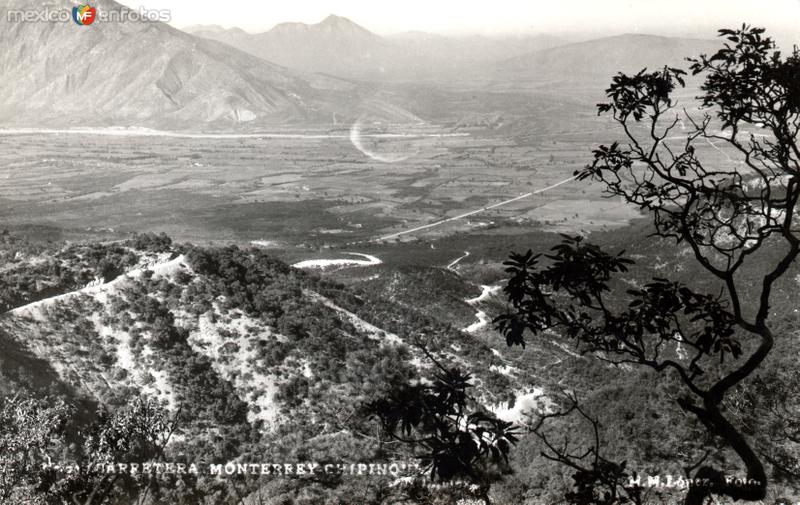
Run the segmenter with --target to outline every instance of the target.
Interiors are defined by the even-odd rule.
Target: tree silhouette
[[[563,409],[557,409],[537,415],[528,429],[541,441],[546,449],[542,454],[543,457],[572,469],[575,489],[564,496],[567,502],[574,505],[612,505],[623,504],[642,505],[646,502],[648,490],[635,483],[635,475],[627,470],[625,461],[618,463],[603,456],[600,429],[600,423],[589,415],[580,405],[575,393],[564,393],[566,405]],[[577,414],[581,420],[591,426],[590,435],[592,442],[588,448],[576,447],[568,434],[560,433],[562,441],[556,442],[554,436],[547,431],[546,425],[549,420],[568,416]]]
[[[445,482],[462,479],[476,485],[474,494],[486,503],[490,503],[488,492],[491,481],[497,478],[497,469],[508,465],[508,452],[518,439],[516,429],[513,424],[499,419],[478,407],[467,391],[473,386],[471,375],[456,368],[448,368],[438,361],[420,341],[417,346],[437,369],[433,381],[410,384],[392,391],[386,396],[365,404],[365,412],[379,421],[384,433],[394,440],[412,448],[431,478]]]
[[[525,330],[537,335],[551,328],[576,341],[580,350],[618,364],[632,364],[677,374],[685,391],[677,403],[736,453],[747,474],[743,480],[728,481],[722,470],[705,463],[695,467],[685,504],[700,505],[713,495],[754,502],[766,497],[767,477],[762,460],[740,428],[730,422],[722,405],[728,395],[761,367],[777,339],[789,336],[772,334],[770,306],[777,282],[787,271],[800,253],[800,226],[795,222],[800,194],[800,153],[796,140],[800,124],[800,54],[797,49],[784,58],[762,29],[744,25],[739,29],[718,31],[727,41],[716,54],[690,60],[692,73],[703,77],[700,117],[694,117],[673,100],[674,89],[684,86],[685,71],[669,67],[653,72],[643,70],[634,75],[617,74],[606,92],[609,101],[598,106],[600,114],[609,114],[624,132],[625,140],[595,149],[593,163],[577,173],[579,179],[599,182],[610,196],[619,197],[653,216],[654,235],[688,246],[699,267],[701,290],[671,279],[655,278],[642,288],[626,290],[617,279],[633,262],[618,254],[611,254],[579,238],[567,238],[547,255],[513,254],[506,264],[510,278],[505,290],[512,309],[495,320],[510,345],[525,345]],[[739,157],[722,165],[704,160],[695,147],[719,141]],[[666,351],[679,343],[690,353],[685,359],[675,358]],[[680,135],[676,128],[684,118],[690,127]]]

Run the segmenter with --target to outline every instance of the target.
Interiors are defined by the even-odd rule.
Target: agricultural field
[[[269,240],[296,245],[305,241],[337,243],[369,239],[484,207],[562,181],[587,161],[586,138],[555,139],[551,136],[520,140],[487,135],[481,131],[457,132],[447,131],[412,140],[392,138],[363,139],[361,146],[371,154],[392,151],[403,159],[389,163],[372,159],[355,148],[346,131],[308,134],[297,138],[265,137],[196,138],[48,133],[0,134],[0,214],[7,225],[43,223],[69,229],[90,227],[121,233],[143,229],[166,232],[179,239],[205,242]],[[537,198],[524,199],[426,233],[449,233],[456,229],[482,228],[494,220],[556,222],[556,215],[565,215],[573,228],[620,224],[630,217],[614,202],[603,201],[590,187],[563,186]]]
[[[614,139],[614,130],[594,116],[579,114],[553,125],[513,122],[492,127],[369,125],[354,138],[352,129],[284,131],[280,134],[165,134],[148,130],[9,130],[0,132],[0,218],[7,229],[27,229],[35,224],[47,239],[51,229],[66,237],[119,238],[134,232],[165,232],[176,240],[204,244],[256,244],[273,250],[275,254],[291,262],[316,258],[329,248],[368,253],[380,252],[406,265],[410,253],[420,265],[445,266],[475,243],[496,263],[515,245],[532,243],[520,236],[545,232],[589,233],[623,227],[639,216],[618,200],[605,198],[596,185],[572,180],[538,193],[569,178],[591,159],[591,148]],[[727,154],[710,145],[699,147],[700,155],[724,164]],[[437,242],[423,247],[408,247],[419,240]],[[465,264],[482,259],[475,254]]]

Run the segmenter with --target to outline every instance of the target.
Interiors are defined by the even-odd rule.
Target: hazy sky
[[[227,0],[214,2],[193,0],[122,0],[130,7],[166,8],[172,11],[172,25],[179,27],[195,24],[218,24],[226,27],[237,26],[251,32],[265,31],[280,22],[291,21],[314,23],[332,13],[347,17],[381,35],[413,30],[450,34],[540,33],[577,32],[605,33],[642,32],[669,34],[688,34],[713,36],[716,27],[736,25],[744,21],[782,33],[785,41],[800,42],[800,0],[525,0]]]

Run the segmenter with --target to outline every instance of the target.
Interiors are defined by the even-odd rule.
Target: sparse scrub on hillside
[[[382,452],[360,434],[374,432],[375,425],[363,416],[362,405],[402,384],[415,382],[430,372],[416,362],[416,352],[406,344],[424,336],[446,364],[476,359],[476,373],[486,388],[504,388],[504,378],[488,369],[488,347],[425,314],[295,270],[257,249],[183,247],[139,252],[129,243],[110,247],[70,245],[64,261],[99,266],[106,259],[136,270],[112,283],[26,309],[29,316],[17,331],[38,325],[41,331],[30,336],[44,350],[56,365],[70,364],[63,377],[76,389],[87,391],[114,408],[122,407],[131,392],[142,391],[157,398],[165,409],[177,414],[182,438],[173,445],[175,453],[194,461],[227,461],[236,457],[304,457],[328,445],[346,461],[384,460],[388,457],[412,457],[405,451]],[[342,480],[326,490],[306,481],[315,496],[346,496],[352,483]],[[389,481],[379,479],[364,485],[373,494]],[[239,484],[251,491],[267,483],[254,479]],[[287,496],[297,495],[300,483],[292,483],[283,489]],[[170,257],[175,258],[167,269],[159,266]],[[33,322],[41,314],[48,314],[43,321]]]

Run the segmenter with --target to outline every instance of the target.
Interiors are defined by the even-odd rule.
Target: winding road
[[[347,255],[359,257],[364,259],[349,258],[333,259],[315,259],[303,261],[293,264],[292,267],[302,269],[318,268],[324,270],[333,267],[340,267],[357,266],[361,267],[378,265],[382,263],[380,259],[370,254],[352,253],[343,253]]]
[[[470,255],[470,251],[465,251],[463,255],[457,258],[447,265],[445,268],[449,270],[453,270],[457,264]]]

